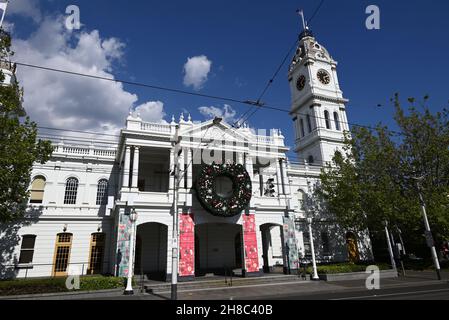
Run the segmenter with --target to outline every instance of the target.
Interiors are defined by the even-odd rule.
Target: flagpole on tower
[[[298,15],[300,15],[302,19],[303,28],[304,32],[307,28],[307,23],[304,16],[304,12],[303,9],[297,9],[297,11],[296,11]]]
[[[7,6],[9,2],[9,0],[5,0],[7,1],[1,1],[0,3],[1,17],[0,24],[0,28],[4,27],[3,26],[3,24],[6,13]]]

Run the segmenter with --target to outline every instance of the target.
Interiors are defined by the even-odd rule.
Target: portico
[[[121,141],[121,187],[116,205],[116,217],[119,230],[128,229],[122,224],[126,219],[126,208],[132,205],[139,214],[137,225],[134,271],[147,274],[164,275],[167,279],[171,274],[171,237],[174,194],[174,180],[171,174],[175,163],[175,150],[172,145],[177,125],[179,127],[180,145],[182,152],[179,157],[180,175],[178,203],[179,227],[179,278],[188,280],[209,273],[223,274],[225,269],[240,269],[244,276],[261,275],[265,267],[283,264],[285,253],[282,244],[284,240],[282,227],[284,219],[291,213],[290,190],[286,167],[285,154],[288,150],[284,145],[283,137],[279,130],[271,130],[270,135],[256,135],[246,127],[236,129],[223,122],[215,126],[212,120],[196,124],[181,117],[178,123],[173,120],[170,124],[159,124],[145,123],[135,114],[130,114]],[[250,180],[251,196],[247,206],[234,217],[217,216],[208,211],[199,200],[195,184],[202,168],[213,163],[221,164],[232,163],[242,165]],[[264,246],[262,239],[266,230],[260,227],[268,223],[279,226],[278,232],[271,235],[275,243],[281,246],[276,255],[281,256],[264,262]],[[229,179],[221,177],[214,182],[214,190],[223,198],[236,187]],[[159,244],[157,251],[153,242],[157,240]],[[125,265],[116,270],[128,270]],[[273,186],[267,185],[272,180]],[[274,189],[267,193],[267,188]]]

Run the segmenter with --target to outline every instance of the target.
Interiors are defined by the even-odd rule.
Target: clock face
[[[296,85],[298,90],[300,91],[304,89],[306,83],[306,79],[304,75],[301,75],[297,80],[297,81]]]
[[[317,76],[320,82],[326,85],[330,83],[330,76],[328,72],[324,70],[319,70],[317,74]]]

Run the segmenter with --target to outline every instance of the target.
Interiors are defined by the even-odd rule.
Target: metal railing
[[[67,276],[71,272],[73,272],[74,267],[78,267],[77,273],[81,276],[94,275],[110,275],[114,273],[109,261],[103,261],[105,262],[95,264],[95,269],[92,269],[90,262],[71,262],[59,269],[55,268],[61,266],[61,264],[53,263],[49,264],[42,263],[18,264],[20,263],[10,264],[5,264],[0,266],[0,279],[12,279],[17,278],[21,279],[34,278],[51,278]]]

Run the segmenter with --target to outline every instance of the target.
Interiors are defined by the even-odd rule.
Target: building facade
[[[99,139],[89,144],[75,143],[69,139],[57,141],[51,161],[34,166],[31,179],[29,208],[25,219],[10,225],[1,225],[1,261],[0,274],[1,278],[63,276],[69,274],[111,274],[124,277],[131,271],[151,278],[165,280],[172,275],[173,215],[178,216],[179,234],[176,238],[179,249],[179,276],[186,281],[213,273],[235,272],[244,276],[255,276],[271,272],[290,272],[298,268],[299,259],[309,257],[311,243],[306,220],[310,214],[305,205],[311,186],[317,183],[322,166],[331,159],[335,151],[342,146],[344,132],[348,130],[344,99],[337,79],[336,62],[308,30],[300,36],[298,49],[290,67],[288,78],[292,94],[291,116],[294,123],[296,162],[289,159],[281,130],[262,132],[246,127],[234,128],[220,119],[194,123],[190,116],[165,124],[144,122],[137,113],[130,114],[116,144],[105,143]],[[369,239],[364,233],[340,228],[331,213],[319,212],[312,217],[313,237],[317,259],[322,262],[367,260],[372,258]],[[137,213],[136,222],[130,220],[131,212]]]

